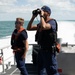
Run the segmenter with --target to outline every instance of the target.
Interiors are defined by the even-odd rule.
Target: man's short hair
[[[22,18],[16,18],[16,22],[19,22],[24,24],[24,19]]]

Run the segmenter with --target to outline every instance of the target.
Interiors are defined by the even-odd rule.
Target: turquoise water
[[[61,40],[64,42],[66,42],[75,43],[75,21],[57,21],[58,23],[58,37],[63,39]],[[6,38],[6,36],[10,36],[12,33],[15,27],[15,21],[0,21],[0,39]],[[29,21],[25,21],[24,26],[25,30],[26,29]],[[36,24],[40,21],[34,21],[34,24]],[[33,35],[33,34],[32,33],[32,35]]]
[[[0,21],[0,38],[11,35],[15,27],[15,21]],[[25,30],[26,29],[29,21],[25,21],[24,26]],[[37,23],[37,21],[33,22],[36,23]]]

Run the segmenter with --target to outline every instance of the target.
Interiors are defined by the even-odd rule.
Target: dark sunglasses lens
[[[19,22],[15,22],[15,24],[22,24]]]

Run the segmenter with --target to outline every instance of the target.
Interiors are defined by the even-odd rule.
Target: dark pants
[[[49,50],[40,50],[38,54],[38,75],[59,75],[58,71],[57,70],[57,63],[55,54],[53,53]]]
[[[28,73],[25,66],[25,59],[22,59],[22,53],[20,52],[15,52],[15,57],[17,65],[17,68],[21,71],[21,75],[28,75]]]

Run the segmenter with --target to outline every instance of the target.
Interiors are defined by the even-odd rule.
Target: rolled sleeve
[[[50,24],[53,31],[55,32],[56,30],[56,22],[53,20],[52,20],[48,23]]]
[[[27,40],[28,36],[27,32],[25,30],[22,34],[22,36],[23,40]]]

